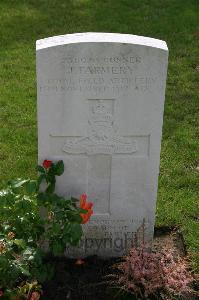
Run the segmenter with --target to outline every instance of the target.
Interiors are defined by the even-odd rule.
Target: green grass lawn
[[[197,255],[199,247],[199,199],[198,195],[199,177],[199,164],[197,146],[198,142],[197,131],[199,115],[199,100],[197,96],[197,82],[199,71],[199,25],[199,0],[194,0],[0,0],[0,183],[2,187],[8,179],[18,177],[37,176],[33,171],[37,161],[37,136],[36,103],[35,43],[36,40],[50,36],[78,32],[84,32],[89,31],[126,33],[147,36],[165,40],[168,44],[170,53],[166,97],[160,172],[156,225],[180,225],[190,254],[194,257],[195,267],[199,272],[199,259]]]

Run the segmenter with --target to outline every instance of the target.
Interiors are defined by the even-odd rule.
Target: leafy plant
[[[1,232],[0,241],[0,292],[3,293],[5,299],[9,299],[13,295],[18,295],[19,291],[17,287],[20,283],[27,279],[32,282],[36,279],[41,282],[48,279],[52,278],[53,274],[53,269],[51,265],[47,264],[43,264],[42,257],[43,259],[44,254],[39,247],[31,246],[32,242],[28,243],[23,239],[16,238],[15,233],[11,231],[6,235]]]
[[[38,241],[44,232],[44,222],[39,214],[39,208],[37,203],[36,190],[38,190],[36,181],[18,179],[9,182],[7,188],[0,192],[0,208],[1,212],[0,229],[0,288],[12,289],[16,286],[18,282],[22,281],[26,278],[33,279],[34,273],[30,271],[33,267],[41,270],[42,263],[41,262],[41,257],[42,253],[38,247]]]
[[[40,284],[39,285],[37,281],[30,281],[32,282],[27,281],[26,282],[22,282],[16,289],[12,290],[6,289],[5,292],[1,291],[0,294],[0,298],[1,296],[6,300],[39,300],[42,293],[42,288]]]
[[[45,181],[47,185],[47,186],[45,190],[46,193],[53,193],[55,189],[56,177],[62,175],[64,172],[64,164],[62,160],[61,160],[56,163],[51,162],[53,161],[48,160],[44,160],[42,166],[40,165],[36,167],[36,169],[40,174],[37,181],[39,187],[42,181]]]
[[[37,169],[39,173],[38,182],[38,187],[42,183],[47,186],[43,188],[45,192],[39,192],[37,196],[38,203],[39,207],[45,207],[44,215],[46,229],[44,237],[43,235],[43,240],[48,243],[51,252],[55,255],[59,255],[63,253],[65,249],[66,244],[73,245],[73,246],[77,245],[83,233],[81,224],[86,223],[84,217],[85,215],[87,222],[92,214],[91,208],[93,204],[87,202],[87,206],[83,207],[81,206],[83,197],[86,204],[85,194],[80,197],[80,203],[79,207],[77,204],[79,200],[74,198],[67,199],[58,195],[54,193],[56,180],[56,176],[62,175],[64,171],[64,166],[63,161],[58,161],[56,164],[48,160],[43,161],[43,166],[38,166]]]
[[[139,248],[132,248],[129,254],[124,259],[124,261],[116,265],[116,270],[120,272],[116,277],[117,281],[113,280],[113,284],[121,290],[133,295],[136,299],[147,299],[151,296],[155,296],[160,299],[162,293],[176,296],[181,296],[195,293],[191,286],[196,279],[194,275],[190,271],[188,261],[167,249],[164,249],[160,251],[154,251],[149,247],[145,245]]]
[[[16,238],[25,240],[26,242],[36,244],[36,242],[43,233],[44,231],[44,222],[40,216],[37,201],[36,191],[38,189],[36,181],[28,180],[24,180],[18,179],[9,182],[7,188],[1,191],[0,192],[0,206],[1,214],[0,227],[0,231],[7,235],[10,231],[15,233]]]
[[[85,195],[80,198],[84,198],[84,208],[78,204],[79,200],[73,198],[69,199],[56,195],[55,190],[56,176],[62,175],[64,171],[64,165],[62,160],[55,163],[49,160],[44,160],[43,165],[36,167],[39,174],[37,180],[23,179],[18,179],[10,181],[5,189],[0,192],[0,208],[1,212],[0,229],[0,293],[9,299],[14,294],[21,299],[23,292],[25,297],[27,290],[33,282],[37,281],[42,282],[53,276],[53,269],[51,265],[47,264],[43,264],[43,258],[45,254],[43,250],[44,243],[48,243],[48,251],[56,255],[64,254],[66,244],[73,245],[77,245],[82,235],[82,224],[87,222],[92,214],[92,203],[86,202]],[[31,288],[28,293],[28,298],[23,299],[39,299],[38,291],[36,290],[30,295]],[[20,283],[28,279],[29,280],[27,284],[22,287]],[[42,208],[46,214],[41,214]]]

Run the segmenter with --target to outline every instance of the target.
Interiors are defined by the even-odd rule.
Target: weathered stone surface
[[[78,197],[83,193],[87,193],[89,200],[94,202],[94,215],[88,224],[84,226],[85,234],[79,248],[66,250],[69,254],[74,256],[94,254],[105,256],[120,256],[129,248],[131,242],[135,243],[140,240],[150,240],[153,235],[158,178],[162,126],[168,53],[167,44],[163,41],[144,37],[122,34],[100,33],[81,33],[48,38],[37,41],[37,82],[38,104],[38,132],[39,162],[44,159],[63,160],[65,164],[65,173],[58,180],[57,192],[64,195]]]

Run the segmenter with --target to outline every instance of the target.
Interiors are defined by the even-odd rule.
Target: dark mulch
[[[105,260],[101,259],[96,256],[92,256],[85,259],[85,265],[75,265],[76,260],[72,259],[62,258],[55,258],[52,262],[55,266],[55,278],[43,286],[44,292],[42,299],[49,300],[107,300],[114,299],[110,296],[114,292],[109,288],[107,288],[107,283],[104,277],[109,274],[110,274],[112,265],[120,260],[114,258]]]

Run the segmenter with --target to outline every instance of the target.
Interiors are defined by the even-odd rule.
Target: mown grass
[[[90,0],[0,0],[0,173],[1,187],[10,178],[36,175],[33,171],[37,161],[37,136],[36,103],[35,45],[35,40],[50,36],[69,33],[90,31],[127,33],[148,36],[166,40],[170,51],[164,122],[158,197],[157,208],[157,225],[179,225],[183,232],[188,249],[195,262],[195,267],[199,272],[199,259],[197,255],[199,247],[199,206],[198,187],[199,183],[198,140],[197,136],[199,111],[199,100],[197,96],[197,89],[199,69],[199,54],[198,50],[199,42],[199,0],[191,0]]]

